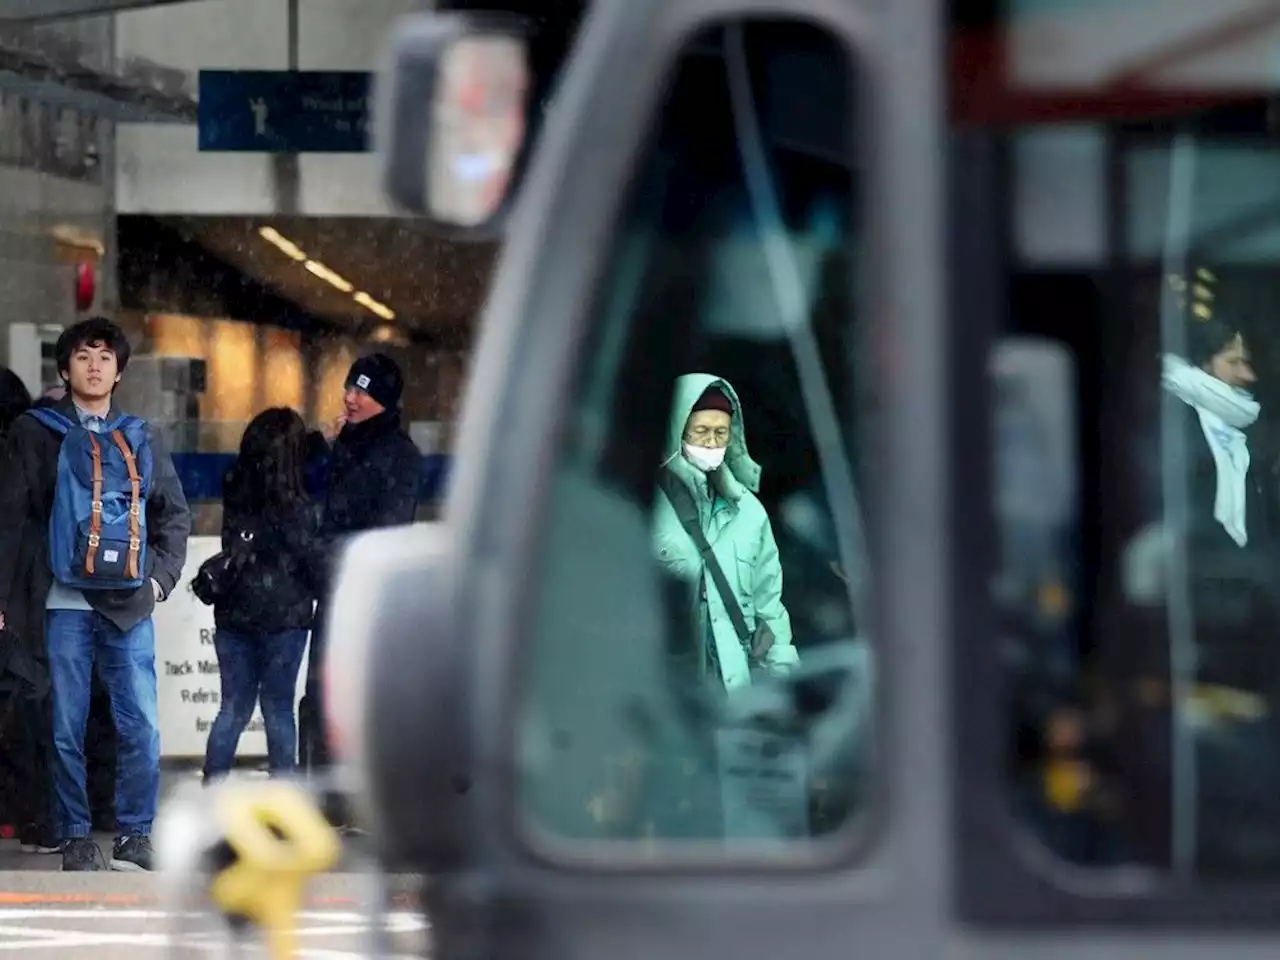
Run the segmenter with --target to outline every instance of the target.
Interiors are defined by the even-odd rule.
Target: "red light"
[[[82,262],[76,265],[74,290],[75,306],[78,311],[86,311],[90,309],[94,302],[96,291],[96,271],[94,263]]]

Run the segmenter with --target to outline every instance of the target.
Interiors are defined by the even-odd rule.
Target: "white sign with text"
[[[203,605],[190,590],[190,582],[203,563],[220,551],[219,537],[193,537],[189,540],[187,560],[183,578],[167,600],[158,605],[154,614],[159,721],[162,757],[203,757],[209,732],[221,701],[220,677],[214,642],[215,627],[212,607]],[[259,706],[240,739],[237,755],[243,757],[266,757],[267,751],[261,712]],[[305,658],[299,676],[295,703],[300,701],[305,686],[306,664]]]

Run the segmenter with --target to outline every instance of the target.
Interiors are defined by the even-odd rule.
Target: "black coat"
[[[43,649],[44,606],[53,581],[48,558],[47,528],[52,508],[61,436],[30,416],[18,417],[5,437],[0,475],[0,610],[30,642]],[[153,432],[151,439],[154,461],[153,483],[147,502],[148,549],[145,576],[158,582],[163,596],[167,597],[176,586],[185,563],[192,518],[176,471],[160,437]],[[156,600],[150,583],[134,590],[84,591],[87,602],[124,632],[152,614]],[[74,405],[68,397],[55,405],[74,417]],[[110,416],[120,415],[114,408]]]
[[[1246,526],[1249,538],[1243,546],[1237,544],[1213,515],[1217,486],[1217,467],[1196,411],[1188,405],[1170,400],[1181,416],[1187,457],[1185,468],[1187,505],[1186,550],[1189,591],[1200,681],[1262,692],[1280,690],[1280,541],[1276,534],[1277,499],[1267,457],[1261,447],[1261,430],[1249,429],[1250,466],[1246,478]]]
[[[319,508],[308,500],[294,505],[257,507],[237,498],[224,483],[223,550],[244,550],[245,564],[228,596],[213,606],[217,629],[258,636],[311,627],[315,602],[323,584],[324,550],[319,534]]]
[[[344,427],[329,449],[317,435],[311,437],[319,452],[328,451],[312,473],[325,475],[325,487],[321,534],[325,542],[330,572],[347,537],[380,528],[412,523],[416,513],[421,470],[421,455],[401,425],[398,411],[387,411],[365,422]],[[328,641],[327,605],[322,595],[313,627],[308,663],[307,689],[300,713],[300,760],[307,769],[324,769],[330,762],[324,731],[323,664]]]
[[[6,617],[5,627],[0,633],[0,693],[21,692],[25,695],[41,698],[48,692],[49,682],[46,657],[41,640],[43,633],[43,615],[34,632],[30,620],[31,611],[27,604],[14,605],[13,614]],[[31,580],[36,558],[36,551],[30,537],[21,537],[20,551],[13,561],[16,594],[21,596],[31,589]],[[4,450],[6,432],[0,430],[0,451]]]
[[[401,425],[398,411],[387,411],[363,423],[346,426],[335,440],[330,451],[322,529],[325,536],[334,539],[384,527],[413,523],[416,512],[421,470],[421,455]]]

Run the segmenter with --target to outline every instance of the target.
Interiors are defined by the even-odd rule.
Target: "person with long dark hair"
[[[214,641],[220,669],[221,703],[207,742],[204,777],[207,784],[223,777],[231,770],[240,737],[260,700],[267,741],[269,770],[272,776],[288,775],[296,766],[297,726],[294,708],[296,686],[322,576],[323,552],[319,540],[319,510],[307,495],[304,482],[308,435],[300,415],[288,408],[272,408],[258,415],[246,428],[236,460],[224,478],[222,539],[224,563],[214,605],[216,632]]]

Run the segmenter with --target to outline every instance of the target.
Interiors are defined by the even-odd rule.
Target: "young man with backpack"
[[[13,423],[6,438],[0,480],[0,619],[22,620],[30,631],[43,624],[53,690],[52,773],[55,812],[64,870],[102,870],[107,864],[91,837],[91,816],[87,797],[84,742],[95,662],[110,699],[118,736],[116,815],[119,830],[110,859],[111,870],[152,870],[151,830],[159,794],[159,743],[153,609],[175,589],[184,564],[191,523],[189,510],[171,459],[148,424],[115,408],[111,397],[128,364],[131,348],[122,330],[106,318],[91,318],[66,329],[56,344],[56,361],[68,394],[52,406],[36,407]],[[12,557],[33,549],[38,557],[28,589],[16,592]]]

